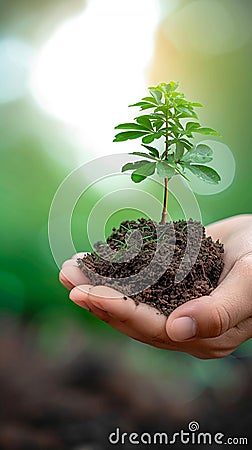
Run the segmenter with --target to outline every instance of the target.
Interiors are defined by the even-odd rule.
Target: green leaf
[[[168,122],[169,126],[173,126],[173,127],[175,126],[180,132],[180,130],[184,131],[184,129],[178,118],[176,116],[172,116],[172,114],[169,110],[169,115]]]
[[[183,112],[190,115],[191,114],[191,110],[186,106],[177,106],[177,110],[181,112]]]
[[[174,91],[178,88],[179,84],[179,82],[176,82],[172,81],[168,84],[170,84],[172,91]]]
[[[142,130],[140,131],[147,130],[148,132],[149,128],[142,124],[141,126],[139,123],[124,123],[116,126],[115,129],[121,129],[138,130]]]
[[[179,164],[175,163],[175,166],[176,172],[188,181],[190,181],[190,180],[184,173],[184,167],[180,165],[182,170],[180,170]]]
[[[176,144],[175,156],[175,160],[178,161],[183,157],[184,151],[184,143],[180,141],[179,140]]]
[[[211,184],[217,184],[219,183],[221,179],[219,175],[215,170],[210,167],[201,165],[194,165],[186,164],[186,168],[187,168],[195,175],[204,181],[207,182]]]
[[[184,157],[183,156],[183,160],[184,162],[203,163],[209,162],[212,160],[213,156],[213,152],[211,148],[207,145],[203,144],[198,144],[196,147],[188,151]]]
[[[159,105],[161,102],[162,96],[162,92],[158,91],[160,90],[153,89],[149,89],[149,91]]]
[[[150,103],[145,103],[147,104],[142,105],[140,110],[143,110],[153,108],[155,107],[155,105]]]
[[[180,106],[187,106],[188,104],[188,102],[182,97],[179,96],[175,98],[174,101],[174,102],[177,107]]]
[[[170,164],[174,164],[174,156],[173,152],[171,155],[171,153],[167,155],[169,156],[165,157],[166,155],[166,150],[162,153],[161,158],[161,159],[169,163]]]
[[[145,136],[142,140],[143,143],[147,144],[152,142],[155,138],[154,132],[153,134],[149,134]]]
[[[142,152],[132,152],[128,154],[138,155],[136,156],[142,156],[153,160],[157,159],[155,157],[146,153]]]
[[[156,162],[146,162],[146,164],[145,164],[138,169],[136,170],[138,174],[145,176],[149,176],[153,174],[155,171],[156,166]]]
[[[164,123],[164,120],[155,120],[154,122],[153,120],[153,125],[156,129],[157,132],[163,125]]]
[[[193,111],[192,111],[186,107],[185,107],[181,106],[183,107],[178,107],[174,108],[181,114],[179,114],[179,118],[194,118],[198,119],[198,118],[197,114]]]
[[[193,146],[193,144],[189,141],[186,139],[184,138],[179,140],[184,143],[184,147],[188,150],[190,150]]]
[[[168,93],[176,90],[179,85],[179,83],[177,82],[172,81],[170,82],[169,83],[164,85],[164,88],[166,91]]]
[[[203,105],[201,103],[197,102],[191,102],[190,104],[194,107],[203,107]]]
[[[211,128],[205,127],[202,127],[195,129],[194,132],[206,135],[210,135],[219,136],[221,135],[215,130]]]
[[[150,153],[157,158],[159,158],[159,151],[155,148],[154,147],[142,144],[143,148],[144,147],[148,150],[149,150]]]
[[[140,116],[135,119],[139,125],[143,127],[148,130],[153,130],[151,122],[148,116],[144,115],[142,116]]]
[[[157,163],[157,171],[158,175],[162,178],[170,178],[174,175],[175,171],[174,167],[171,166],[167,163],[163,161],[161,161]]]
[[[186,125],[186,129],[185,127],[186,132],[192,133],[191,132],[195,131],[195,129],[200,128],[200,124],[197,122],[187,122]]]
[[[128,170],[135,170],[139,168],[143,165],[149,162],[145,160],[141,160],[141,161],[130,162],[125,164],[121,169],[122,172],[124,172]]]
[[[131,175],[132,180],[135,182],[139,182],[141,181],[147,177],[152,175],[153,174],[154,174],[156,166],[156,163],[151,162],[147,162],[147,163],[143,165],[139,168],[134,171]]]
[[[163,134],[162,130],[158,130],[160,131],[156,132],[153,134],[155,139],[159,139]]]
[[[162,113],[150,113],[150,116],[149,114],[150,119],[153,119],[162,120],[163,124],[165,121],[165,115]]]
[[[137,102],[133,104],[128,105],[129,107],[142,106],[146,105],[150,105],[150,103],[145,101],[141,101]],[[153,105],[150,106],[153,107]]]
[[[133,182],[138,183],[142,181],[148,177],[144,176],[138,174],[134,172],[131,174],[131,178]]]
[[[166,114],[166,108],[167,110],[166,106],[160,106],[156,107],[154,111],[155,113],[160,111],[165,114],[164,115]]]
[[[119,124],[115,129],[126,131],[116,134],[114,142],[124,141],[134,139],[141,138],[142,146],[147,150],[131,153],[143,159],[132,163],[128,163],[123,166],[122,171],[133,170],[131,176],[133,181],[138,183],[154,173],[156,167],[159,175],[164,178],[170,178],[174,175],[179,174],[186,178],[184,171],[190,171],[201,179],[210,183],[219,183],[220,177],[218,173],[210,167],[203,165],[212,160],[213,154],[212,149],[208,146],[204,144],[199,144],[193,147],[191,140],[194,133],[209,135],[220,136],[215,129],[201,126],[197,115],[193,108],[202,107],[201,103],[188,101],[183,93],[177,91],[178,83],[172,81],[168,83],[160,83],[156,86],[149,86],[149,94],[138,102],[129,106],[138,106],[142,112],[139,116],[134,119],[134,123],[127,123]],[[166,142],[168,149],[162,152],[153,146],[147,145],[156,139],[167,139],[167,131],[168,133],[168,142]],[[166,117],[168,113],[168,131],[166,128]],[[183,120],[190,118],[185,124]],[[152,111],[143,112],[150,108]]]
[[[151,96],[150,97],[146,97],[142,98],[142,100],[148,102],[156,104],[156,100]]]
[[[134,139],[144,136],[148,133],[147,132],[141,131],[126,131],[128,132],[123,132],[116,135],[113,141],[114,142],[119,142]]]

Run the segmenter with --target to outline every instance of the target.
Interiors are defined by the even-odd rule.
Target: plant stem
[[[165,224],[167,219],[167,215],[168,199],[168,178],[165,178],[164,181],[164,197],[163,206],[162,217],[160,223],[161,224]]]
[[[168,106],[168,102],[166,99],[166,116],[165,125],[166,129],[165,144],[165,160],[168,156],[169,143],[168,140],[168,110],[169,112]]]
[[[164,181],[164,193],[163,208],[162,215],[161,219],[160,224],[165,224],[167,219],[168,198],[168,178],[165,178]],[[165,124],[166,128],[165,145],[165,159],[167,159],[168,155],[169,146],[168,135],[168,112],[169,110],[168,105],[168,101],[166,98],[166,119]]]

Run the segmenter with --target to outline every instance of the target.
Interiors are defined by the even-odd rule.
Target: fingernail
[[[171,325],[169,335],[170,336],[172,340],[180,342],[185,340],[192,339],[196,334],[196,324],[194,319],[190,317],[181,317],[176,319],[175,319]]]

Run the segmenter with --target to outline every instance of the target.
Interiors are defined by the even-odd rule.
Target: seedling
[[[140,111],[150,110],[149,114],[142,114],[136,117],[132,123],[125,123],[117,125],[115,129],[128,130],[116,134],[113,142],[119,142],[141,138],[143,150],[130,153],[145,159],[134,162],[129,162],[122,167],[122,172],[132,170],[131,178],[133,182],[138,183],[157,172],[158,176],[164,180],[164,194],[162,215],[160,223],[165,224],[167,219],[168,197],[168,182],[173,176],[178,175],[189,181],[187,175],[189,171],[201,179],[212,184],[219,184],[221,177],[215,170],[205,164],[213,160],[213,150],[207,145],[202,143],[194,144],[192,141],[194,133],[219,136],[218,132],[211,128],[201,126],[195,108],[202,107],[200,103],[188,101],[183,93],[177,91],[178,83],[172,81],[168,83],[161,83],[156,86],[149,87],[149,95],[129,107],[140,107]],[[156,146],[149,146],[154,141],[162,141],[163,148],[161,152]]]
[[[160,226],[150,219],[141,218],[136,221],[128,220],[121,223],[118,229],[114,228],[105,243],[97,243],[94,252],[77,261],[80,268],[90,279],[92,284],[110,286],[122,292],[125,297],[129,296],[137,303],[142,302],[150,305],[167,316],[178,306],[189,300],[210,294],[217,285],[223,266],[223,246],[219,241],[214,242],[211,237],[207,237],[203,225],[191,219],[167,223],[168,184],[173,176],[180,176],[189,181],[188,174],[192,173],[207,182],[215,184],[220,182],[220,175],[206,164],[213,160],[213,151],[208,145],[193,142],[195,133],[220,136],[214,129],[201,126],[195,108],[202,106],[201,104],[187,101],[183,93],[177,92],[178,84],[172,81],[168,83],[161,83],[153,87],[149,87],[149,96],[143,98],[132,106],[140,107],[141,114],[131,123],[124,123],[114,127],[120,131],[113,140],[117,142],[141,138],[142,151],[135,151],[131,154],[138,156],[139,160],[125,164],[122,168],[122,172],[131,171],[132,182],[139,183],[155,173],[164,180],[164,199]],[[184,278],[177,280],[176,276],[181,267]],[[140,232],[141,239],[134,239],[134,232]],[[188,242],[191,242],[189,258],[186,251]],[[116,254],[108,252],[108,244]],[[102,258],[108,254],[109,258]],[[170,255],[172,259],[168,264]]]

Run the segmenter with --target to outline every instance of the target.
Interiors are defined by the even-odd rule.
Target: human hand
[[[206,233],[216,239],[220,239],[224,244],[224,268],[217,287],[209,296],[204,296],[190,301],[175,309],[168,318],[160,313],[154,308],[142,303],[136,306],[135,302],[129,298],[125,300],[122,294],[108,287],[90,285],[87,277],[81,272],[76,263],[76,258],[84,255],[82,254],[75,255],[72,259],[65,262],[60,273],[60,282],[70,290],[70,299],[82,308],[87,309],[98,318],[106,322],[119,331],[135,339],[150,345],[164,349],[185,352],[202,359],[219,358],[226,356],[232,352],[242,343],[252,337],[252,215],[240,215],[218,222],[206,227]]]

